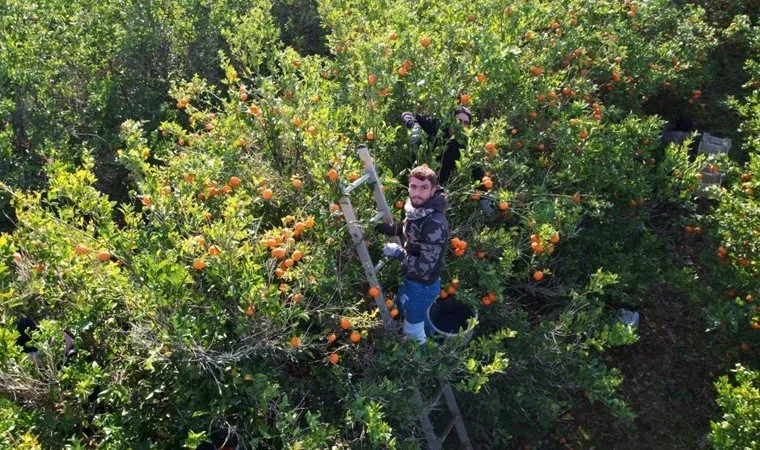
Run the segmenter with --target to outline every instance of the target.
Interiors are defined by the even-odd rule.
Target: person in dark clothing
[[[406,216],[402,223],[379,223],[375,228],[378,232],[393,236],[403,236],[403,246],[393,243],[385,243],[384,254],[401,260],[404,279],[398,293],[398,303],[404,315],[404,333],[422,343],[426,341],[425,324],[428,309],[437,298],[440,290],[440,275],[443,269],[445,252],[449,231],[446,215],[447,199],[443,188],[438,183],[436,173],[426,165],[414,168],[411,172],[409,180],[409,196],[404,207]]]
[[[24,317],[16,321],[16,326],[19,336],[16,341],[16,344],[22,347],[29,359],[39,365],[40,363],[37,346],[31,345],[32,339],[31,334],[38,329],[37,322],[28,317]],[[61,363],[72,357],[77,353],[74,347],[74,339],[69,332],[64,331],[64,359]]]
[[[665,128],[660,138],[662,143],[667,144],[673,143],[680,144],[691,136],[693,124],[690,118],[681,116],[670,126]]]
[[[445,146],[438,156],[440,167],[438,175],[438,181],[441,186],[445,186],[456,169],[456,162],[460,159],[462,149],[467,145],[467,137],[462,131],[470,126],[472,119],[472,114],[468,108],[461,106],[454,110],[454,119],[451,124],[443,129],[444,125],[441,120],[419,113],[403,112],[401,118],[405,126],[411,129],[410,142],[413,148],[419,148],[422,142],[422,132],[427,134],[428,149],[435,149],[440,145]],[[481,166],[476,165],[472,166],[472,180],[478,182],[484,178],[485,172]],[[494,211],[488,199],[481,198],[481,207],[488,216]],[[480,185],[479,189],[485,191],[484,187]]]
[[[16,326],[19,336],[16,341],[16,344],[22,347],[27,354],[34,353],[38,351],[37,347],[28,344],[32,341],[30,334],[37,330],[37,325],[35,321],[28,317],[23,317],[16,322]]]

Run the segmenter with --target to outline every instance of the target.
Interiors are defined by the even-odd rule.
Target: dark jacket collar
[[[445,214],[447,203],[447,197],[444,191],[444,188],[440,186],[436,186],[433,194],[429,200],[425,204],[420,207],[416,208],[411,205],[410,199],[407,199],[404,209],[405,211],[407,220],[416,220],[427,216],[437,211]]]

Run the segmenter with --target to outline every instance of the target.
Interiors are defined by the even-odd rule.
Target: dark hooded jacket
[[[405,277],[423,284],[428,285],[436,281],[443,270],[445,251],[448,240],[448,222],[445,215],[447,204],[447,198],[442,187],[438,185],[431,197],[422,207],[414,208],[408,198],[404,208],[406,216],[402,223],[384,224],[377,225],[377,230],[388,235],[404,236],[404,255],[402,264]]]
[[[440,141],[444,142],[444,148],[442,153],[439,157],[439,161],[441,165],[438,176],[439,185],[446,185],[453,172],[456,170],[456,162],[461,158],[461,151],[467,144],[467,137],[462,133],[453,133],[451,127],[447,127],[440,137],[439,134],[442,124],[439,119],[432,118],[422,114],[415,114],[414,118],[426,134],[433,139],[432,148],[436,147]],[[479,182],[485,175],[485,171],[478,165],[472,166],[472,179]],[[471,115],[467,109],[466,114]]]

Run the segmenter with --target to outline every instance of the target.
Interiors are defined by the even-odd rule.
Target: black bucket
[[[435,333],[447,338],[453,338],[462,336],[465,340],[469,340],[472,334],[472,330],[468,330],[468,320],[472,318],[478,319],[477,312],[473,311],[470,307],[457,301],[455,296],[448,296],[446,299],[438,298],[430,307],[427,312],[428,319]]]

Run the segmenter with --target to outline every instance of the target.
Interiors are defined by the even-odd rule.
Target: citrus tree
[[[43,193],[12,189],[18,228],[0,240],[0,282],[3,298],[1,425],[7,445],[193,448],[220,429],[252,448],[341,448],[416,447],[423,441],[414,424],[421,407],[410,399],[416,388],[430,395],[440,383],[453,382],[467,419],[491,410],[496,425],[466,421],[475,442],[496,447],[541,441],[568,410],[581,403],[599,402],[621,422],[630,423],[634,415],[617,392],[623,377],[603,360],[604,350],[636,341],[635,331],[615,319],[616,308],[637,305],[656,270],[646,256],[660,243],[649,227],[656,212],[667,208],[688,209],[706,157],[690,158],[686,147],[664,146],[658,141],[664,120],[643,113],[649,99],[663,93],[699,101],[707,55],[717,44],[717,31],[705,22],[705,10],[664,1],[534,2],[454,1],[447,4],[324,0],[317,9],[326,30],[327,55],[303,55],[283,44],[268,2],[225,3],[222,9],[192,4],[192,26],[171,8],[162,11],[186,26],[176,39],[221,29],[205,42],[219,52],[217,67],[171,85],[158,128],[135,117],[120,123],[118,161],[133,181],[132,202],[118,206],[94,189],[93,159],[83,150],[83,162],[55,161],[45,167],[50,186]],[[452,295],[479,313],[472,341],[416,346],[400,337],[394,294],[400,278],[399,266],[390,264],[375,287],[367,283],[338,205],[344,187],[363,173],[355,148],[367,144],[380,170],[386,197],[394,204],[405,199],[403,174],[413,159],[437,167],[439,151],[428,138],[416,152],[398,118],[403,110],[422,112],[450,122],[455,106],[470,106],[476,120],[469,129],[454,129],[464,145],[457,172],[447,185],[451,239],[442,280],[442,302]],[[375,203],[359,189],[352,198],[372,256],[381,256],[382,240],[369,231]],[[17,319],[33,316],[39,327],[32,335],[39,362],[31,361],[17,344]],[[383,294],[394,322],[387,328],[372,297]],[[77,355],[65,356],[64,332],[73,337]],[[473,165],[487,172],[482,180],[470,179]],[[492,203],[494,215],[483,214],[480,200]]]

